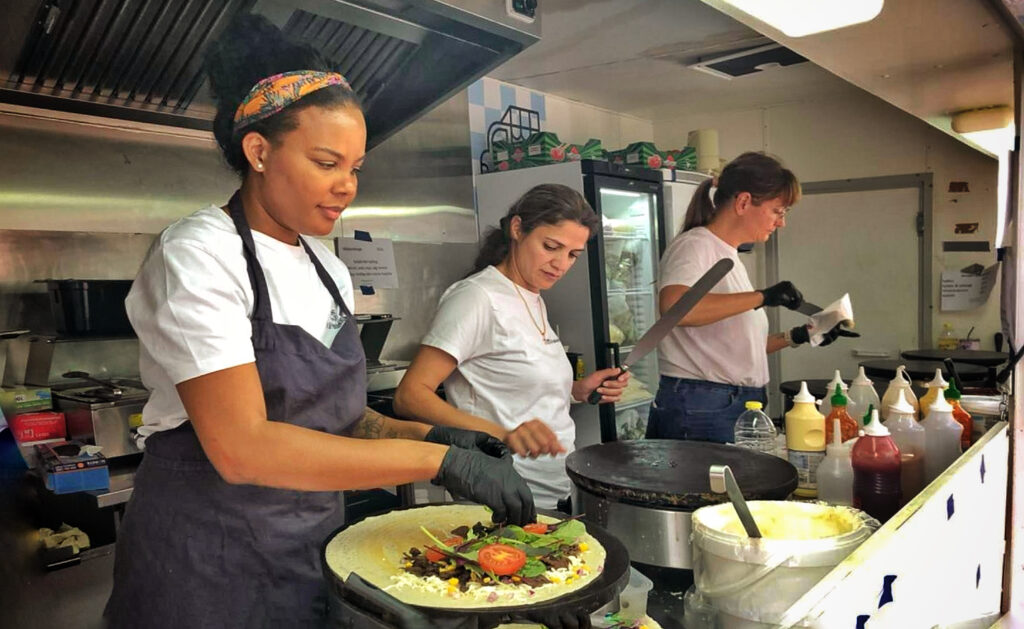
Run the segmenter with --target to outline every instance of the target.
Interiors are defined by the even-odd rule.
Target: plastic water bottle
[[[735,424],[734,433],[735,444],[768,454],[775,454],[777,432],[773,422],[762,410],[762,403],[758,401],[747,401],[745,405],[746,411],[740,415]]]

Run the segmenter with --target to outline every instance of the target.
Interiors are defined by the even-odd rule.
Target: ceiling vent
[[[776,43],[765,45],[699,59],[696,63],[686,66],[692,69],[718,77],[730,80],[735,78],[749,75],[775,68],[784,67],[805,62],[807,59],[788,49]]]

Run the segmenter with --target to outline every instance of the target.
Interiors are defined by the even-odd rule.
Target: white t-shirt
[[[455,358],[458,366],[444,382],[447,399],[456,407],[474,415],[495,421],[510,430],[533,418],[541,419],[554,431],[561,444],[569,451],[574,450],[575,426],[569,414],[573,373],[561,343],[547,321],[546,307],[540,295],[520,288],[525,305],[512,282],[492,265],[483,270],[454,284],[442,296],[437,314],[422,344],[440,349]],[[552,457],[545,455],[535,459],[514,457],[515,468],[529,483],[538,508],[552,508],[570,493],[570,482],[565,471],[565,454]],[[542,338],[533,321],[547,332]]]
[[[659,344],[659,368],[662,375],[742,386],[761,387],[768,383],[769,377],[766,347],[769,327],[764,308],[744,312],[708,325],[697,327],[675,327]],[[714,294],[728,294],[754,291],[736,249],[703,227],[698,227],[678,235],[668,246],[661,260],[658,290],[673,285],[691,286],[720,259],[731,258],[735,266],[710,292]]]
[[[255,361],[250,318],[254,301],[241,239],[229,214],[212,205],[181,219],[165,229],[152,245],[126,299],[127,314],[140,342],[140,376],[151,393],[143,412],[143,426],[138,429],[141,437],[176,427],[188,419],[175,387],[177,383],[220,370]],[[329,347],[344,320],[302,245],[289,245],[257,231],[252,232],[258,258],[267,281],[274,323],[297,325]],[[350,313],[354,305],[351,277],[345,265],[315,238],[303,237],[335,282]]]

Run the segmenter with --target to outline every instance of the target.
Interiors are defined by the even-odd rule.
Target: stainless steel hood
[[[539,39],[539,16],[531,23],[509,15],[503,0],[11,0],[4,2],[5,18],[0,26],[0,102],[196,129],[210,129],[214,111],[201,68],[204,51],[235,14],[249,11],[264,14],[293,38],[311,43],[332,60],[362,98],[366,108],[369,146],[375,145],[440,102]]]

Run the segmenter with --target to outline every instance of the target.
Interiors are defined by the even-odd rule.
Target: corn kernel
[[[513,575],[512,578],[511,576],[512,581],[517,583],[521,581],[521,578],[518,576]]]
[[[459,579],[454,577],[447,580],[450,585],[457,586],[459,583]]]
[[[589,547],[587,543],[583,542],[581,542],[578,546],[580,551],[584,551],[583,552],[587,551]]]
[[[648,629],[648,626],[646,625],[641,624],[639,628],[640,629]]]
[[[449,594],[453,594],[457,589],[457,587],[452,585],[449,585],[448,588],[448,592]]]
[[[483,583],[490,583],[491,581],[490,577],[484,577],[483,579]]]
[[[557,576],[553,576],[549,578],[551,579],[550,580],[555,583],[561,583],[562,581],[563,580],[559,577]]]

